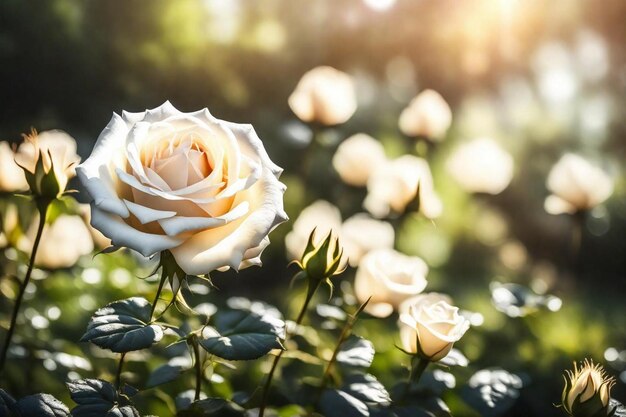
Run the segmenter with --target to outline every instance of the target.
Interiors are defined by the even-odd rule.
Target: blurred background
[[[262,267],[213,277],[220,290],[209,295],[216,300],[234,295],[275,302],[286,313],[285,292],[293,271],[287,268],[284,239],[301,211],[319,198],[338,206],[343,220],[362,211],[365,189],[344,185],[330,161],[339,143],[359,131],[380,140],[389,159],[410,153],[427,158],[444,213],[433,221],[413,212],[389,220],[395,227],[395,247],[402,252],[423,258],[430,267],[428,290],[449,293],[462,308],[478,313],[480,318],[458,346],[470,360],[470,369],[499,366],[524,377],[525,387],[507,416],[562,415],[552,405],[560,400],[562,372],[575,360],[592,357],[619,380],[613,395],[624,402],[626,391],[626,188],[624,173],[626,157],[626,3],[620,0],[564,0],[549,2],[534,0],[319,0],[303,2],[284,0],[247,1],[243,0],[115,1],[56,0],[44,1],[3,0],[0,4],[0,140],[18,143],[28,130],[63,129],[77,140],[79,153],[85,159],[112,112],[141,111],[169,100],[183,112],[208,107],[215,117],[254,125],[273,160],[285,169],[282,179],[289,187],[284,200],[292,221],[275,230]],[[134,278],[138,261],[130,255],[84,257],[77,266],[54,271],[53,278],[36,283],[43,295],[31,304],[30,318],[42,317],[33,331],[43,339],[77,340],[94,308],[138,291]],[[547,214],[544,205],[549,170],[566,151],[581,154],[602,168],[614,181],[612,196],[581,219],[575,216]],[[358,109],[345,124],[324,128],[300,122],[287,103],[304,72],[327,64],[353,77]],[[446,162],[460,143],[489,136],[514,158],[513,178],[506,189],[496,195],[466,192],[450,175]],[[441,93],[452,110],[452,124],[443,141],[434,145],[405,136],[398,127],[399,114],[425,88]],[[373,340],[378,352],[372,372],[389,384],[400,374],[402,357],[388,342],[396,331],[394,319],[379,321],[363,320],[359,332]],[[494,294],[494,282],[521,284],[519,297],[553,295],[563,302],[512,314]],[[104,371],[56,366],[45,376],[32,369],[44,388],[63,397],[61,383],[69,372],[96,373]],[[456,415],[478,415],[452,394],[446,400]],[[69,309],[74,320],[60,319],[55,304]],[[315,153],[308,156],[308,171],[302,172],[303,157],[311,147],[316,140]],[[340,278],[348,288],[355,271],[351,268]],[[464,369],[457,376],[459,387],[472,373]],[[14,381],[13,389],[28,394],[28,385]],[[19,255],[3,254],[6,266]],[[74,345],[73,355],[91,357]],[[580,245],[572,244],[579,227]]]

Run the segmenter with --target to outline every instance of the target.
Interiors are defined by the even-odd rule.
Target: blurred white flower
[[[357,266],[362,257],[374,249],[388,248],[392,248],[394,244],[395,235],[393,227],[387,222],[373,219],[366,214],[362,213],[348,218],[343,224],[340,232],[341,242],[347,257],[351,266]]]
[[[320,66],[305,73],[288,99],[288,103],[293,112],[304,122],[316,122],[326,125],[334,125],[346,122],[356,111],[357,104],[354,83],[351,77],[345,73],[328,66]]]
[[[450,157],[447,162],[447,169],[458,184],[467,192],[481,192],[495,195],[503,191],[509,184],[513,175],[513,157],[498,145],[494,140],[486,138],[480,138],[459,146]]]
[[[84,255],[91,253],[95,247],[89,230],[82,217],[78,215],[60,215],[52,224],[45,226],[35,260],[35,264],[49,269],[66,268],[75,265],[79,258]],[[21,238],[18,243],[18,248],[28,254],[31,252],[34,237],[35,237],[38,220],[34,219],[26,235]]]
[[[448,104],[440,94],[433,90],[427,89],[416,96],[402,112],[399,119],[399,126],[401,131],[408,136],[424,136],[434,141],[440,141],[444,139],[445,135],[451,124],[452,120],[452,113]]]
[[[361,304],[371,297],[370,301],[364,310],[377,317],[387,317],[400,306],[403,301],[423,291],[427,285],[426,276],[428,272],[428,267],[422,259],[405,255],[392,249],[376,249],[365,255],[359,264],[356,274],[354,283],[355,295]]]
[[[337,236],[341,228],[341,215],[339,209],[329,202],[322,200],[318,200],[303,210],[294,222],[292,229],[285,237],[285,245],[289,259],[296,260],[301,258],[305,249],[309,237],[313,229],[316,229],[314,245],[319,245],[332,229]]]
[[[432,176],[428,164],[424,159],[409,155],[404,156],[388,162],[378,167],[371,175],[367,184],[368,194],[363,204],[366,210],[376,217],[381,218],[388,216],[391,212],[402,213],[410,202],[415,200],[419,182],[420,196],[420,211],[428,218],[438,217],[442,211],[442,203],[434,189]]]
[[[15,154],[7,142],[2,141],[0,144],[0,191],[9,192],[28,190],[28,187],[23,170],[14,162]]]
[[[341,143],[333,157],[332,162],[333,166],[343,181],[348,184],[355,186],[365,186],[372,172],[386,161],[385,152],[381,143],[369,135],[363,133],[359,133],[350,137]]]
[[[546,211],[551,214],[572,213],[579,211],[588,210],[604,202],[613,193],[613,180],[608,174],[585,159],[577,155],[569,153],[562,156],[560,160],[555,164],[548,175],[547,188],[553,193],[546,198],[544,206]]]

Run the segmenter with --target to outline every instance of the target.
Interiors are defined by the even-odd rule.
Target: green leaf
[[[366,404],[348,393],[334,389],[327,389],[321,395],[319,404],[321,412],[327,417],[369,417],[370,413]]]
[[[621,403],[618,400],[611,398],[609,402],[609,412],[612,412],[611,417],[626,417],[626,407]]]
[[[21,417],[71,417],[70,412],[67,406],[53,396],[48,394],[34,394],[22,398],[14,405],[14,409],[17,415]]]
[[[0,417],[10,416],[13,409],[14,409],[16,402],[11,396],[2,389],[0,389]]]
[[[455,348],[452,348],[450,352],[444,358],[437,362],[438,365],[453,366],[467,367],[470,361],[464,356],[462,352]]]
[[[104,349],[109,349],[114,352],[123,353],[143,349],[162,339],[163,333],[161,327],[149,324],[151,305],[145,298],[135,297],[114,302],[95,312],[88,325],[86,333],[82,336],[81,341],[89,341]]]
[[[173,381],[179,377],[183,373],[192,368],[192,361],[187,357],[176,357],[169,360],[168,363],[156,368],[149,376],[146,386],[151,388],[160,385]]]
[[[519,390],[523,385],[522,379],[518,376],[501,369],[484,369],[477,372],[469,379],[468,383],[461,391],[461,395],[464,400],[484,417],[490,417],[501,416],[512,407],[519,395]]]
[[[216,322],[216,327],[207,326],[203,329],[202,336],[199,340],[200,345],[208,352],[221,358],[229,360],[250,360],[259,358],[274,349],[283,349],[279,339],[284,338],[284,331],[285,325],[283,321],[268,315],[260,316],[251,312],[241,311],[231,311],[218,315]]]
[[[352,374],[345,381],[342,390],[352,396],[365,403],[387,406],[391,404],[391,399],[389,394],[385,388],[373,375],[367,374]]]
[[[119,396],[113,385],[105,381],[97,379],[85,379],[66,383],[70,392],[71,399],[78,404],[72,411],[72,417],[93,417],[97,416],[108,417],[140,417],[138,411],[129,404],[125,404],[126,398]]]
[[[369,368],[373,361],[375,352],[373,344],[370,341],[355,335],[351,335],[342,345],[337,355],[336,359],[338,363],[356,367]]]

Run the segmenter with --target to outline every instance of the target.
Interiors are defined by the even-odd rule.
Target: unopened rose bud
[[[575,362],[573,371],[566,371],[565,384],[562,396],[562,406],[569,415],[575,417],[599,417],[609,416],[613,414],[613,410],[609,410],[610,395],[610,391],[615,382],[615,380],[607,375],[603,368],[598,364],[594,364],[593,361],[585,360],[580,367]]]
[[[315,244],[315,229],[310,234],[308,242],[300,263],[301,267],[311,279],[318,280],[327,280],[340,273],[345,269],[345,260],[342,260],[343,254],[343,249],[339,243],[339,239],[337,239],[331,230],[326,237],[319,244]]]

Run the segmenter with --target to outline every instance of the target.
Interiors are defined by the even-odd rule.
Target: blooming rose
[[[28,185],[25,178],[23,170],[15,163],[15,154],[8,143],[3,141],[4,142],[0,142],[0,191],[9,192],[28,190]]]
[[[362,258],[356,273],[354,285],[356,298],[362,303],[370,297],[372,298],[366,307],[367,312],[378,317],[388,317],[406,299],[423,291],[427,284],[426,277],[429,268],[422,259],[405,255],[392,249],[378,249],[370,252]]]
[[[609,410],[610,391],[615,382],[613,378],[607,376],[603,368],[592,361],[585,360],[580,368],[574,362],[574,371],[567,371],[565,380],[566,384],[562,394],[562,404],[565,410],[570,416],[579,417],[608,416],[613,414]]]
[[[481,138],[459,146],[447,161],[447,169],[458,184],[465,190],[469,192],[481,192],[495,195],[503,191],[509,184],[513,175],[513,159],[510,154],[501,148],[493,139]]]
[[[357,107],[354,84],[350,76],[345,73],[328,66],[319,66],[305,73],[288,99],[288,103],[293,112],[304,122],[316,122],[326,125],[333,125],[343,123],[353,115]]]
[[[348,258],[350,265],[354,267],[358,265],[362,257],[374,249],[385,248],[392,248],[394,244],[395,234],[393,227],[387,222],[374,219],[364,213],[359,213],[349,218],[342,224],[340,232],[342,245]]]
[[[64,191],[69,180],[76,175],[75,169],[80,159],[76,152],[77,150],[76,140],[65,132],[60,130],[51,130],[26,136],[26,139],[19,147],[14,160],[20,165],[32,173],[35,173],[37,162],[41,156],[44,170],[47,174],[52,166],[61,192]]]
[[[294,260],[300,259],[306,247],[311,231],[316,230],[314,245],[319,245],[332,229],[336,236],[341,228],[341,215],[339,209],[329,202],[322,200],[317,200],[309,206],[302,210],[298,217],[293,224],[292,230],[285,236],[285,244],[288,257]]]
[[[452,122],[452,115],[450,107],[442,96],[434,90],[427,89],[416,96],[402,112],[399,119],[399,126],[402,132],[408,136],[424,136],[433,141],[441,141],[444,137]]]
[[[287,219],[281,199],[286,187],[277,179],[282,170],[272,162],[252,126],[222,121],[212,116],[206,108],[192,113],[182,113],[166,102],[159,107],[144,112],[115,114],[100,136],[90,157],[78,167],[78,175],[92,199],[92,225],[112,240],[113,245],[129,247],[147,256],[169,249],[180,267],[188,274],[197,275],[228,267],[238,269],[260,264],[260,254],[269,243],[268,234],[275,226]]]
[[[388,162],[377,168],[370,177],[367,184],[368,194],[363,204],[366,209],[374,216],[380,218],[388,216],[391,212],[402,213],[408,204],[415,199],[419,182],[420,196],[420,210],[427,218],[434,218],[440,216],[442,209],[442,203],[434,189],[432,176],[428,164],[424,159],[409,155],[405,155],[397,159]]]
[[[51,224],[45,226],[36,256],[35,263],[39,266],[52,269],[61,268],[67,268],[75,265],[79,258],[92,252],[94,248],[94,244],[89,230],[82,217],[78,215],[61,215]],[[18,242],[18,248],[26,253],[30,254],[35,236],[38,220],[34,219],[27,233]]]
[[[613,180],[606,173],[583,158],[574,154],[565,154],[554,166],[550,172],[547,181],[547,187],[553,194],[546,198],[544,207],[549,214],[573,213],[591,209],[605,201],[613,193]]]
[[[377,167],[385,163],[386,159],[384,148],[379,141],[366,134],[359,133],[352,136],[341,143],[333,157],[332,162],[333,166],[343,181],[349,185],[358,186],[365,186],[372,172]]]
[[[424,358],[434,362],[443,358],[450,352],[454,343],[460,339],[469,328],[470,322],[459,314],[458,308],[452,306],[444,300],[434,301],[432,297],[416,297],[407,305],[408,311],[400,314],[400,335],[404,351],[417,354]]]

